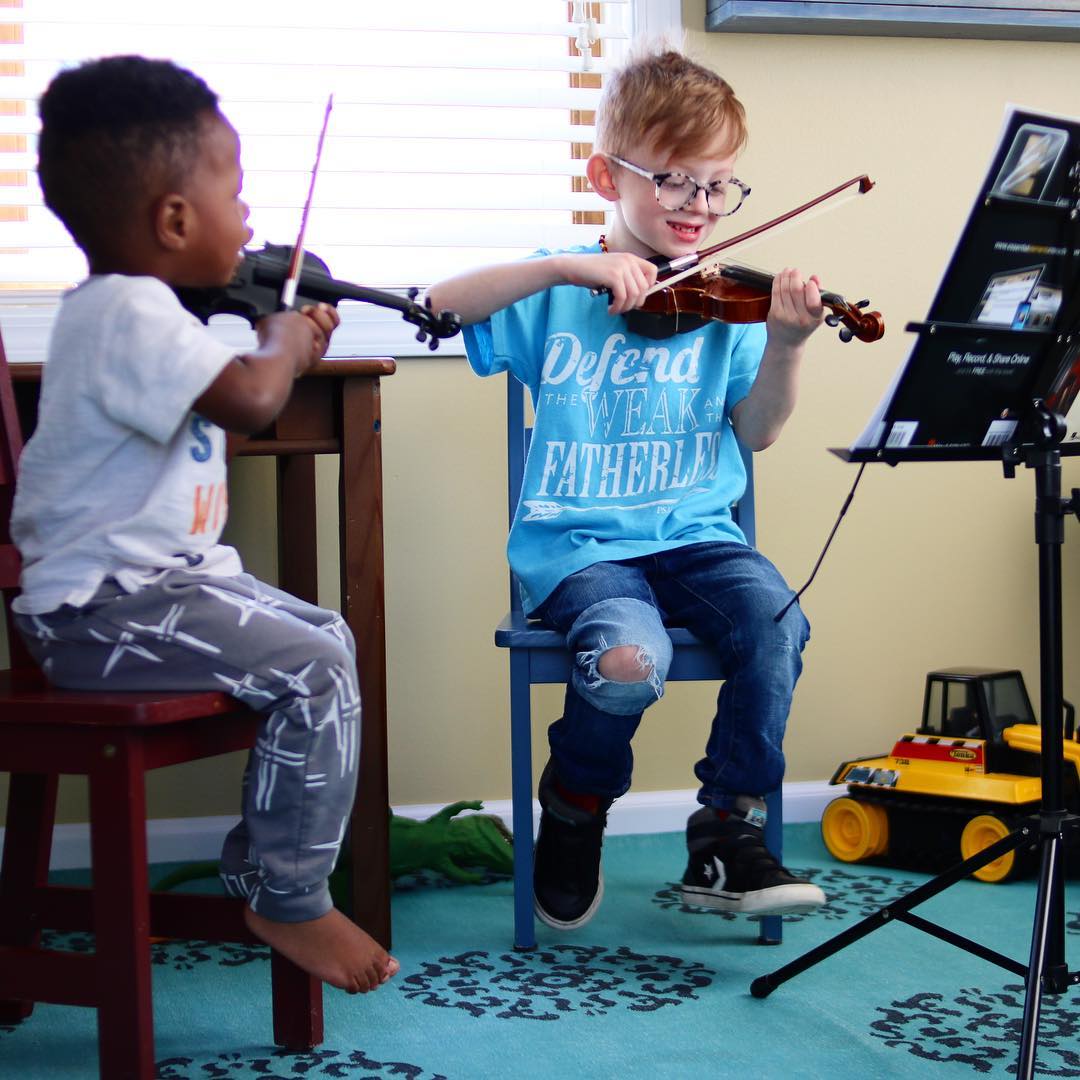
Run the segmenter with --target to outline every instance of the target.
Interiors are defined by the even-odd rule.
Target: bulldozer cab
[[[1035,719],[1021,673],[1016,670],[949,669],[929,673],[927,677],[921,733],[956,739],[982,739],[995,746],[1003,745],[1002,733],[1006,728],[1018,723],[1033,724]]]

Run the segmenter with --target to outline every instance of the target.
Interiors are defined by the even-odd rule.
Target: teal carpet
[[[325,990],[326,1042],[308,1054],[286,1054],[270,1047],[269,964],[265,950],[187,942],[155,946],[154,991],[159,1075],[164,1078],[332,1077],[425,1080],[732,1077],[737,1078],[913,1078],[936,1080],[1013,1075],[1024,992],[1016,976],[904,925],[889,925],[786,983],[763,1001],[749,996],[751,980],[788,962],[927,878],[915,872],[839,864],[827,856],[813,824],[786,828],[785,863],[811,875],[830,899],[818,914],[785,918],[783,946],[760,947],[750,920],[683,907],[674,891],[684,860],[681,834],[609,838],[604,849],[606,896],[596,919],[577,933],[559,935],[540,926],[540,949],[524,956],[511,951],[511,890],[508,880],[461,887],[433,877],[402,882],[394,896],[394,953],[401,962],[401,973],[377,993],[358,998]],[[35,1080],[96,1076],[95,1019],[91,1010],[38,1006],[31,1018],[15,1028],[0,1027],[0,1075]],[[1003,885],[963,882],[918,909],[919,913],[1026,963],[1036,890],[1030,881]],[[1080,1077],[1080,987],[1043,1001],[1037,1076]],[[1071,968],[1080,967],[1080,882],[1070,881],[1066,899],[1066,936]],[[62,947],[87,948],[77,935],[65,935]]]

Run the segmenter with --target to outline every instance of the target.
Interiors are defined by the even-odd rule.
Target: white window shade
[[[602,72],[622,58],[640,0],[573,3],[566,0],[411,0],[407,3],[328,0],[299,9],[293,0],[198,0],[174,7],[127,0],[25,0],[0,12],[0,180],[0,317],[12,359],[42,359],[42,331],[59,291],[84,276],[86,261],[42,202],[36,178],[37,98],[57,71],[93,57],[126,53],[168,58],[202,76],[221,97],[221,107],[240,133],[254,244],[294,242],[327,96],[335,97],[305,242],[337,278],[382,288],[420,287],[472,266],[522,256],[535,248],[594,241],[605,205],[582,180]],[[407,353],[411,332],[395,314],[345,302],[334,351]],[[580,28],[597,39],[588,59],[579,52]]]

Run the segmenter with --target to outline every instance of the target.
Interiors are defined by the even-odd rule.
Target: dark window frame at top
[[[1080,0],[1043,0],[1039,3],[1021,0],[909,0],[903,3],[872,0],[861,2],[824,0],[706,0],[705,30],[716,32],[779,33],[834,35],[905,36],[1021,40],[1080,41]]]

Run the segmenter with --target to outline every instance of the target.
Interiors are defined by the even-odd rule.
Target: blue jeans
[[[597,563],[564,579],[535,614],[544,624],[565,634],[575,659],[562,717],[548,728],[554,773],[569,790],[615,798],[629,790],[633,761],[631,741],[646,707],[661,697],[673,650],[666,626],[684,626],[717,651],[725,675],[703,758],[695,766],[701,804],[728,809],[739,795],[763,796],[778,787],[785,771],[782,743],[794,687],[802,669],[801,651],[809,637],[809,625],[797,603],[777,623],[773,617],[791,600],[792,592],[774,566],[755,549],[733,542],[710,542],[676,548],[630,560]],[[617,682],[605,678],[597,668],[602,653],[619,646],[637,646],[641,681]]]

